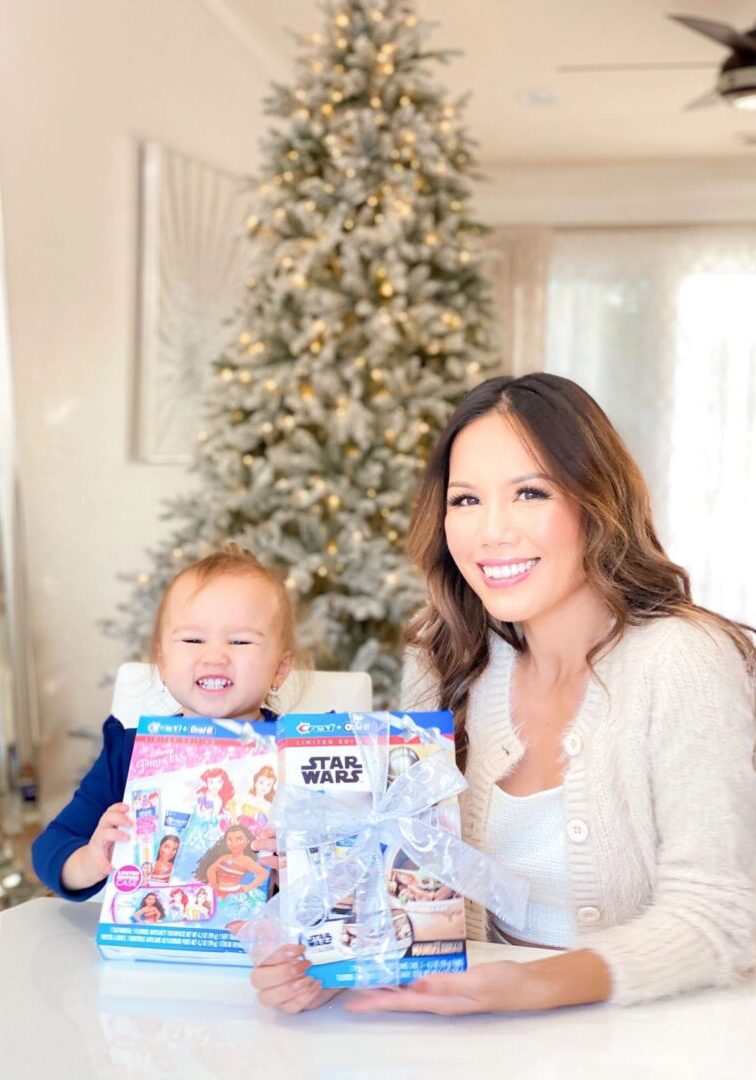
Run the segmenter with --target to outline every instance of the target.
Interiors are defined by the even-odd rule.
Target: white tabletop
[[[321,1010],[292,1018],[257,1006],[246,970],[102,960],[92,940],[100,906],[41,898],[0,915],[0,1074],[4,1080],[87,1080],[203,1078],[326,1080],[463,1080],[494,1077],[509,1080],[727,1080],[756,1076],[756,985],[752,980],[730,990],[708,991],[626,1010],[606,1005],[539,1014],[446,1018],[423,1015],[353,1015],[344,1011],[338,999]],[[538,951],[472,944],[472,962],[531,958]]]

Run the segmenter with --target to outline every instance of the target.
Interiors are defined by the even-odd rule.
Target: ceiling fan
[[[719,69],[714,88],[687,105],[686,109],[694,109],[727,102],[741,109],[756,110],[756,26],[741,32],[724,23],[685,15],[668,15],[671,19],[731,50]],[[561,72],[568,73],[632,70],[660,70],[710,68],[712,64],[695,62],[672,62],[668,63],[641,63],[581,65],[565,65],[556,69]]]

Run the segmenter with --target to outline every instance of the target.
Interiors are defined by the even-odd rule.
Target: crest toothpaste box
[[[138,725],[124,798],[130,806],[135,825],[133,838],[115,844],[112,873],[107,881],[96,941],[105,957],[247,966],[250,961],[233,931],[269,898],[269,871],[261,866],[250,842],[267,824],[278,780],[274,723],[168,717],[142,717]]]
[[[370,885],[381,889],[389,910],[393,933],[371,943],[354,892],[341,897],[327,910],[313,902],[314,920],[300,936],[312,965],[310,973],[326,987],[366,986],[409,983],[424,974],[466,969],[464,900],[425,868],[418,854],[413,858],[397,843],[380,845],[375,873],[381,878]],[[340,837],[338,842],[298,848],[288,845],[286,869],[282,872],[281,909],[286,922],[295,922],[296,883],[337,874],[340,861],[347,860],[358,835],[359,824],[371,810],[374,800],[365,750],[354,737],[355,714],[284,715],[277,722],[280,778],[285,784],[331,794],[354,814],[355,836]],[[393,713],[387,745],[386,789],[413,765],[432,754],[445,753],[454,761],[453,717],[448,711]],[[422,815],[423,822],[459,837],[460,819],[456,797],[438,803]]]

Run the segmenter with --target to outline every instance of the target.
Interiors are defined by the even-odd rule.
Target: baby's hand
[[[72,891],[88,888],[96,884],[112,871],[112,855],[115,842],[130,839],[133,822],[128,816],[129,805],[122,802],[111,805],[102,815],[89,842],[76,850],[65,862],[61,874],[61,880],[64,887]]]
[[[133,822],[128,816],[129,806],[122,802],[111,805],[103,814],[87,846],[88,861],[101,877],[110,873],[112,869],[112,856],[115,842],[130,839]]]
[[[261,865],[276,872],[285,866],[285,854],[278,852],[275,832],[270,828],[265,828],[252,840],[251,845],[256,852],[266,852],[257,860]]]

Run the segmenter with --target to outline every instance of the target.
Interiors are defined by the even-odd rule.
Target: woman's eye
[[[447,502],[447,507],[460,507],[477,505],[479,501],[476,496],[469,494],[457,494],[449,498]]]
[[[521,501],[530,501],[536,499],[548,499],[552,497],[549,492],[542,488],[531,486],[522,487],[517,490],[517,498]]]

